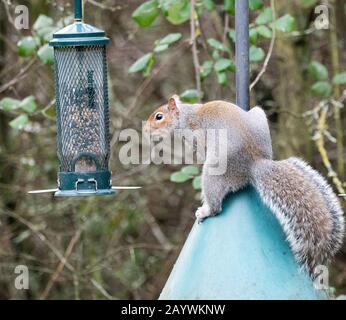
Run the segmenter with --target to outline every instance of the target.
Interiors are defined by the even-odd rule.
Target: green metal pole
[[[83,4],[82,0],[74,0],[74,9],[75,21],[82,21],[83,19]]]

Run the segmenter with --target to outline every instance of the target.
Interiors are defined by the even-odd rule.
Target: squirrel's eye
[[[163,113],[159,112],[157,114],[156,112],[155,119],[155,120],[159,121],[163,119],[164,115],[163,117]]]

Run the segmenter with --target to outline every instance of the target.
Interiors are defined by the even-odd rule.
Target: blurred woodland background
[[[148,1],[128,0],[85,1],[85,21],[106,31],[111,40],[108,51],[112,154],[110,163],[114,185],[142,185],[142,190],[121,192],[115,197],[54,199],[51,195],[27,195],[28,190],[55,187],[57,178],[56,133],[52,51],[47,45],[52,32],[71,22],[73,9],[71,0],[46,0],[16,1],[0,0],[0,299],[156,299],[194,221],[194,212],[199,202],[199,188],[198,167],[181,168],[173,165],[122,165],[117,155],[122,144],[118,140],[119,131],[124,128],[141,129],[142,121],[172,94],[177,93],[186,101],[221,99],[235,101],[234,48],[234,0],[152,0]],[[336,192],[343,193],[346,187],[345,160],[345,141],[346,57],[346,0],[251,0],[250,52],[252,85],[250,106],[261,105],[269,116],[276,160],[294,155],[304,158],[329,179]],[[336,297],[346,293],[346,244],[331,266],[331,281]],[[27,265],[30,272],[30,290],[16,290],[14,286],[16,265]],[[29,10],[29,30],[16,30],[16,5],[26,5]]]

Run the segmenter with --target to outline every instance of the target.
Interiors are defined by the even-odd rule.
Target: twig
[[[90,2],[89,3],[104,10],[110,10],[112,12],[118,11],[123,9],[128,6],[117,5],[115,6],[109,6],[102,3],[97,2],[93,0],[86,0],[86,2]]]
[[[96,289],[106,298],[109,300],[117,300],[114,296],[110,295],[103,286],[94,279],[92,277],[91,282]]]
[[[6,210],[1,210],[3,213],[14,218],[19,221],[30,229],[42,242],[48,246],[53,253],[57,256],[60,261],[63,261],[63,256],[57,248],[51,243],[47,239],[45,235],[37,230],[37,228],[32,223],[28,221],[24,218],[13,212]],[[66,266],[69,270],[73,272],[74,270],[73,266],[66,262]]]
[[[192,51],[193,61],[195,72],[196,85],[196,89],[198,93],[198,98],[200,102],[202,90],[201,89],[200,68],[197,45],[196,40],[196,24],[198,23],[198,19],[195,18],[197,14],[195,10],[195,0],[190,0],[190,8],[191,6],[190,15],[190,40],[192,47]]]
[[[227,35],[229,28],[229,15],[226,11],[225,16],[224,27],[224,31],[222,41],[224,45],[226,43]]]
[[[0,93],[4,92],[5,91],[12,86],[23,79],[27,76],[26,74],[29,69],[35,64],[36,60],[34,57],[33,59],[31,59],[25,67],[21,69],[19,73],[11,80],[7,83],[1,86],[0,89]]]
[[[251,83],[250,88],[250,92],[258,82],[264,73],[265,73],[271,57],[274,47],[276,35],[275,22],[276,18],[275,7],[275,0],[271,0],[272,14],[273,18],[272,31],[272,35],[268,51],[262,67],[260,71],[253,82]]]
[[[318,121],[317,126],[318,137],[315,141],[318,150],[321,156],[322,160],[322,161],[328,172],[328,176],[331,177],[334,184],[339,194],[345,194],[345,190],[343,187],[342,183],[333,169],[331,163],[329,159],[328,154],[325,148],[324,136],[323,132],[327,129],[327,117],[328,107],[325,105],[321,110]]]
[[[47,285],[44,291],[40,296],[40,300],[45,300],[48,296],[54,284],[58,279],[65,266],[67,262],[67,260],[71,254],[81,234],[81,230],[79,228],[71,239],[64,254],[63,258],[58,265],[57,268],[49,280]]]

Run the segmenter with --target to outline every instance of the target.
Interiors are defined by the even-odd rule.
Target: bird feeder
[[[74,0],[75,19],[74,23],[53,34],[53,38],[49,43],[54,49],[55,82],[56,94],[57,128],[57,151],[60,163],[60,170],[58,176],[58,189],[54,196],[70,196],[105,195],[114,193],[111,184],[111,174],[108,168],[110,150],[107,72],[106,47],[109,41],[104,31],[87,24],[83,22],[83,6],[81,0]]]

